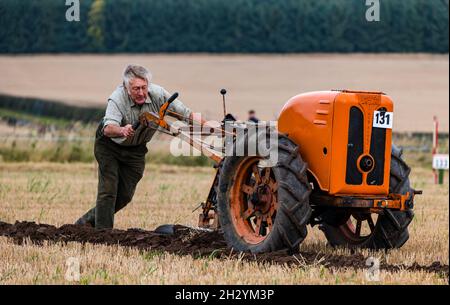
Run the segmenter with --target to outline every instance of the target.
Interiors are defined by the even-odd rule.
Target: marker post
[[[435,162],[434,161],[434,157],[438,152],[438,121],[437,116],[433,116],[433,138],[432,140],[433,144],[432,151],[433,163],[433,167],[434,183],[437,184],[438,184],[438,175],[435,167],[434,166]]]

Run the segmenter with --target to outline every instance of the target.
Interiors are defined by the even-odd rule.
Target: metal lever
[[[159,116],[161,120],[163,119],[167,110],[167,109],[172,102],[177,98],[179,94],[176,92],[171,96],[170,96],[166,102],[161,107],[159,111]]]
[[[226,89],[221,89],[220,92],[221,96],[222,94],[223,100],[223,109],[224,117],[225,117],[227,113],[226,112],[226,107],[225,96],[227,92]]]
[[[176,92],[171,96],[170,96],[166,102],[162,105],[159,112],[159,116],[161,120],[162,120],[166,112],[169,105],[177,98],[179,94]],[[136,121],[132,126],[133,130],[136,130],[140,125],[140,121]]]

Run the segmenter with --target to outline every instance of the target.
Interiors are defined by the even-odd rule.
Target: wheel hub
[[[255,207],[255,210],[257,210],[264,214],[266,214],[270,210],[273,199],[273,194],[271,189],[269,185],[265,184],[260,184],[262,185],[257,186],[256,190],[251,196],[251,200]]]
[[[247,243],[254,244],[260,243],[271,233],[276,215],[277,205],[277,193],[278,185],[275,176],[270,167],[258,167],[259,157],[250,157],[242,163],[237,170],[231,193],[231,199],[234,203],[231,207],[232,218],[234,223],[237,234],[243,238]]]

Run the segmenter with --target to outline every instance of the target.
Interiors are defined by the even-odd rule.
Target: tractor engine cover
[[[381,92],[372,92],[344,90],[340,91],[321,91],[302,94],[295,96],[288,101],[281,110],[278,122],[278,130],[285,134],[299,146],[299,152],[308,165],[308,170],[321,190],[328,192],[331,195],[372,196],[388,195],[389,187],[393,110],[393,102],[388,96]]]

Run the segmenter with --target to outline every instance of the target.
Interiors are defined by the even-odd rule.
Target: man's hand
[[[122,135],[124,137],[132,137],[134,135],[135,131],[133,129],[131,124],[128,124],[123,127],[121,127]]]
[[[104,135],[108,137],[114,138],[115,137],[126,137],[128,138],[133,136],[134,135],[134,131],[131,124],[122,127],[114,125],[107,125],[104,130]]]

